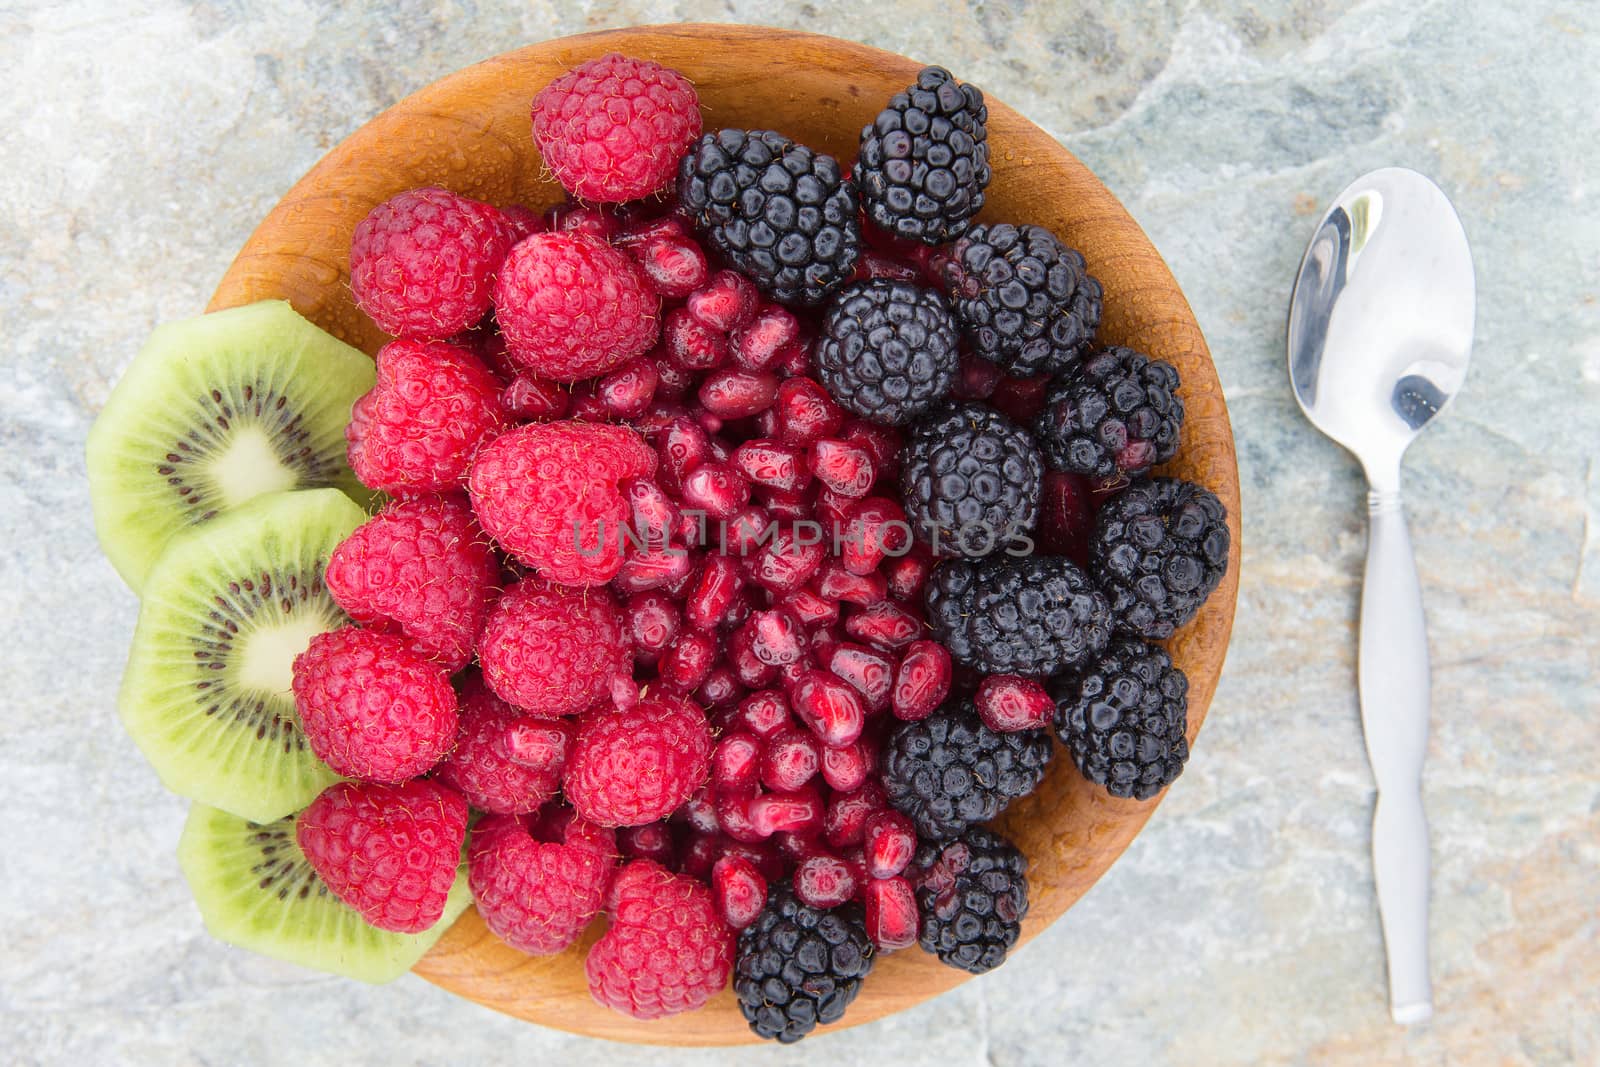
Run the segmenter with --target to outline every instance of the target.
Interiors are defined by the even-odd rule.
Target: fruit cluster
[[[1221,503],[1204,487],[1148,474],[1176,453],[1183,412],[1174,368],[1131,349],[1096,347],[1103,294],[1081,256],[1041,226],[975,223],[991,174],[983,94],[930,67],[865,129],[854,170],[770,130],[704,131],[694,87],[674,70],[612,54],[566,72],[532,100],[533,139],[571,199],[543,214],[426,187],[377,205],[353,233],[350,280],[357,305],[393,338],[370,365],[278,304],[220,313],[155,338],[95,429],[96,510],[109,551],[144,599],[122,701],[128,727],[173,788],[197,800],[180,857],[218,936],[315,965],[379,979],[409,967],[471,899],[494,934],[527,954],[566,951],[602,912],[609,926],[585,958],[593,997],[640,1019],[695,1009],[730,983],[755,1033],[788,1042],[842,1016],[880,954],[920,945],[948,964],[979,974],[1004,960],[1027,909],[1026,858],[987,824],[1043,780],[1058,736],[1081,773],[1116,797],[1149,798],[1177,777],[1187,757],[1185,678],[1156,642],[1191,620],[1224,574],[1230,542]],[[387,501],[370,517],[344,495],[353,476]],[[145,403],[164,385],[201,398],[188,406]],[[228,345],[250,354],[210,366],[189,356]]]

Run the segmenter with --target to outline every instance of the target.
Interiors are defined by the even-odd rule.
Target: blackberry
[[[1178,396],[1179,376],[1171,365],[1126,347],[1112,347],[1087,356],[1080,366],[1053,385],[1033,428],[1045,460],[1052,468],[1104,480],[1146,473],[1152,465],[1165,462],[1176,454],[1184,409]]]
[[[753,923],[740,932],[732,985],[744,1016],[757,1036],[787,1044],[803,1038],[818,1025],[839,1021],[874,964],[874,947],[867,934],[861,908],[853,903],[829,910],[814,909],[798,901],[789,882],[772,885],[765,907]]]
[[[979,403],[954,404],[916,422],[902,451],[900,482],[904,507],[913,532],[941,554],[980,558],[1023,538],[1036,526],[1043,466],[1031,436],[1000,413]]]
[[[947,840],[962,834],[969,826],[995,818],[1014,800],[1031,793],[1042,780],[1053,751],[1048,730],[994,731],[982,722],[971,700],[952,700],[926,719],[898,724],[887,741],[882,762],[882,782],[891,804],[915,822],[918,836],[925,840]]]
[[[958,368],[958,332],[946,302],[938,292],[906,282],[877,279],[852,285],[839,292],[828,310],[814,353],[818,377],[841,407],[878,423],[900,426],[928,410],[948,392]]]
[[[1063,245],[1050,231],[1035,225],[975,225],[941,262],[940,271],[958,320],[978,356],[999,364],[1013,376],[1059,375],[1070,369],[1091,345],[1102,314],[1103,289],[1098,281],[1088,274],[1082,254]]]
[[[1157,478],[1134,483],[1102,506],[1091,546],[1091,566],[1109,600],[1118,630],[1150,640],[1165,640],[1176,628],[1191,620],[1225,574],[1231,542],[1224,507],[1212,492],[1195,484],[1171,478]]]
[[[891,235],[931,245],[942,244],[961,236],[984,204],[984,191],[991,178],[986,126],[987,112],[982,93],[974,86],[958,84],[948,70],[935,66],[920,71],[916,83],[891,98],[887,107],[861,133],[859,155],[854,172],[868,220]]]
[[[688,151],[679,164],[678,191],[680,202],[716,249],[778,302],[803,306],[816,305],[849,278],[859,253],[860,235],[857,189],[843,174],[839,162],[772,131],[727,129],[703,135]]]
[[[1019,937],[1021,921],[1028,909],[1027,860],[1023,853],[994,831],[974,826],[959,838],[944,844],[923,844],[915,858],[920,925],[919,945],[948,965],[977,975],[999,967]]]
[[[935,639],[946,646],[956,661],[983,673],[1044,677],[1083,666],[1101,653],[1110,641],[1113,623],[1111,603],[1080,568],[1064,557],[1039,556],[1022,558],[994,557],[979,561],[951,560],[938,565],[929,578],[926,594],[929,623]]]
[[[1190,752],[1186,738],[1188,682],[1183,672],[1174,666],[1166,650],[1136,639],[1119,636],[1087,671],[1075,678],[1061,680],[1053,687],[1057,708],[1054,724],[1057,734],[1086,779],[1105,788],[1113,797],[1149,799],[1179,776]]]

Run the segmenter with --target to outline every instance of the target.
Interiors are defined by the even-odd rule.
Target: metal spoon
[[[1430,677],[1424,614],[1417,571],[1401,505],[1399,470],[1404,449],[1460,389],[1468,365],[1475,314],[1474,271],[1464,230],[1448,199],[1428,178],[1407,169],[1387,168],[1368,173],[1341,192],[1316,229],[1300,267],[1291,300],[1288,328],[1288,368],[1297,400],[1311,423],[1360,459],[1369,483],[1369,542],[1361,605],[1358,683],[1364,736],[1378,791],[1372,844],[1378,901],[1386,947],[1392,1018],[1401,1025],[1425,1020],[1433,1014],[1428,962],[1429,843],[1421,796],[1421,772],[1427,743]]]

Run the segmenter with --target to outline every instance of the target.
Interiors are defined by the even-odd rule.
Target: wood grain
[[[372,354],[386,339],[352,304],[348,286],[348,250],[353,227],[377,203],[405,189],[433,183],[497,203],[517,202],[541,209],[561,199],[531,142],[527,109],[533,94],[559,72],[610,50],[656,60],[685,72],[698,86],[708,127],[772,127],[849,162],[861,130],[891,94],[913,81],[921,63],[860,45],[808,34],[736,26],[680,25],[589,34],[527,47],[478,64],[424,89],[375,118],[328,154],[267,216],[234,261],[211,301],[212,310],[267,298],[285,298],[316,323]],[[1233,541],[1229,574],[1195,621],[1170,642],[1174,657],[1190,678],[1189,734],[1192,741],[1205,716],[1223,665],[1237,596],[1240,545],[1238,481],[1233,439],[1220,384],[1193,314],[1158,252],[1107,189],[1049,135],[991,96],[989,129],[995,169],[985,219],[1039,222],[1082,251],[1107,292],[1102,340],[1138,348],[1173,362],[1181,371],[1187,413],[1180,456],[1166,471],[1211,487],[1227,506]],[[730,1045],[754,1040],[727,991],[699,1012],[655,1022],[638,1022],[595,1005],[586,992],[582,958],[597,929],[575,948],[555,958],[530,958],[501,944],[470,910],[414,970],[427,980],[500,1011],[560,1029],[618,1040],[678,1045]],[[1066,759],[1057,759],[1040,790],[1008,811],[1002,827],[1030,857],[1031,910],[1022,929],[1025,941],[1062,915],[1124,851],[1160,802],[1115,801],[1086,783]],[[841,1026],[865,1023],[943,992],[968,978],[915,949],[884,957]],[[1203,748],[1193,773],[1205,774]]]

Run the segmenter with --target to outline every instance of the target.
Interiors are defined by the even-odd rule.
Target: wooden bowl
[[[438,184],[497,204],[515,202],[541,210],[561,200],[561,191],[545,173],[530,136],[529,103],[538,88],[579,62],[613,51],[662,62],[685,73],[698,87],[707,127],[774,128],[847,163],[854,159],[859,133],[892,94],[912,82],[923,63],[861,45],[805,33],[720,25],[678,25],[586,34],[522,48],[444,78],[376,117],[330,152],[273,209],[237,256],[210,302],[213,310],[267,298],[284,298],[324,328],[373,354],[386,339],[351,302],[347,257],[353,228],[377,203],[408,188]],[[1102,341],[1136,347],[1178,366],[1187,413],[1181,452],[1166,472],[1205,484],[1227,505],[1233,545],[1228,575],[1198,617],[1169,642],[1175,661],[1190,678],[1188,735],[1194,740],[1223,666],[1235,606],[1239,565],[1239,492],[1233,438],[1218,379],[1193,314],[1157,251],[1107,188],[1049,135],[991,96],[989,130],[994,174],[984,218],[1042,224],[1083,253],[1106,293]],[[727,990],[700,1011],[660,1021],[640,1022],[597,1005],[587,993],[582,960],[597,930],[568,952],[549,958],[528,957],[504,945],[469,910],[416,967],[416,974],[499,1011],[568,1031],[627,1041],[679,1045],[727,1045],[755,1041]],[[1158,802],[1115,801],[1083,780],[1067,758],[1057,758],[1041,789],[1006,812],[1001,828],[1030,858],[1031,909],[1021,932],[1024,942],[1057,918],[1103,874],[1148,820]],[[915,948],[883,957],[839,1027],[868,1022],[948,990],[968,977]]]

